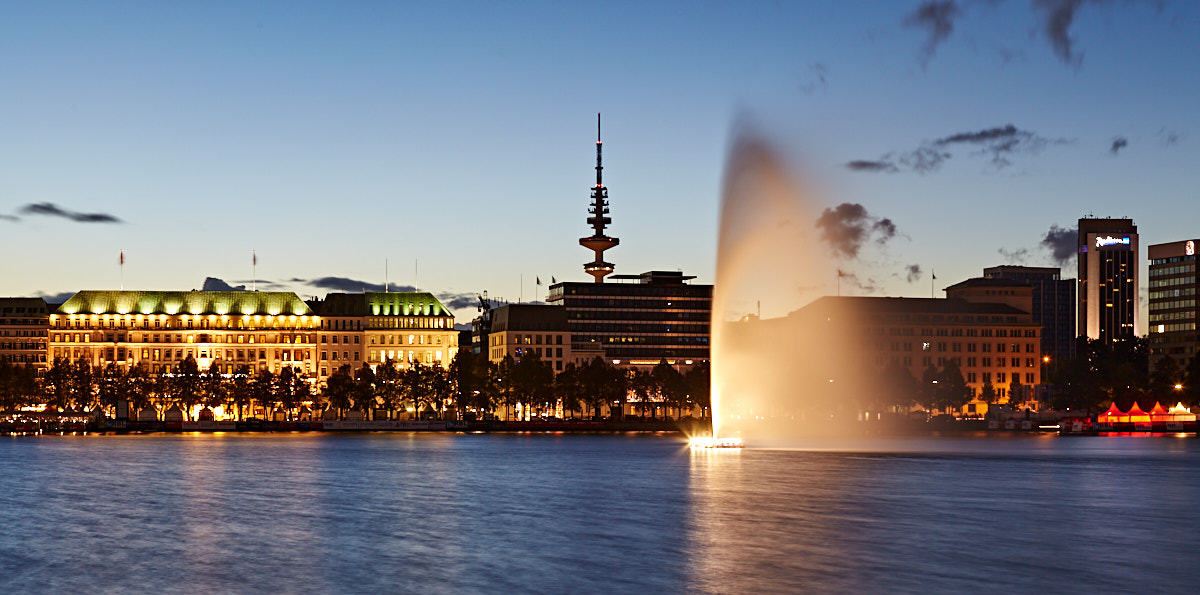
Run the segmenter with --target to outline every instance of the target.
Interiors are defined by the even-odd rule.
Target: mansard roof
[[[199,291],[99,291],[87,290],[76,293],[56,310],[56,314],[98,314],[235,315],[314,315],[313,310],[293,292]]]
[[[326,316],[454,316],[431,292],[366,292],[353,294],[341,293],[329,293],[319,307],[319,315]]]

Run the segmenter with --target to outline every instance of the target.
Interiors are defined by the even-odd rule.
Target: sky
[[[1200,172],[1200,4],[1185,1],[1079,0],[775,2],[3,2],[0,10],[0,295],[57,297],[84,289],[188,290],[243,285],[316,297],[331,291],[420,288],[441,296],[463,323],[473,317],[476,292],[514,302],[544,298],[550,281],[589,281],[581,266],[592,258],[576,241],[592,232],[585,222],[594,173],[596,113],[603,112],[604,174],[618,246],[605,255],[621,275],[671,269],[714,282],[723,171],[734,137],[749,128],[768,141],[811,191],[812,224],[828,239],[826,253],[805,257],[831,259],[846,273],[842,294],[926,297],[998,264],[1059,265],[1073,278],[1073,229],[1080,216],[1133,217],[1144,245],[1196,238]]]

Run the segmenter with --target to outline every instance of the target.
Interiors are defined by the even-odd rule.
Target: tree
[[[906,411],[917,402],[920,396],[918,382],[911,372],[910,368],[897,362],[891,362],[881,371],[880,394],[878,404],[893,410]]]
[[[377,405],[375,382],[375,374],[365,361],[354,373],[353,395],[354,409],[362,411],[364,419],[370,419],[372,411]]]
[[[562,371],[555,376],[555,392],[563,404],[564,409],[570,413],[570,417],[575,417],[575,413],[583,406],[584,396],[581,371],[574,362],[567,362]]]
[[[917,394],[919,402],[928,409],[933,410],[937,408],[938,397],[937,392],[937,384],[939,380],[939,371],[937,367],[930,363],[923,371]]]
[[[524,404],[527,417],[530,411],[546,410],[550,400],[554,374],[552,368],[548,362],[543,361],[536,351],[526,350],[518,361],[513,364],[511,376],[513,390],[518,401]]]
[[[254,401],[258,402],[264,411],[264,416],[269,420],[275,404],[275,396],[274,392],[275,384],[275,374],[267,369],[262,369],[257,373],[251,386],[251,393]]]
[[[1184,377],[1184,372],[1174,358],[1169,355],[1165,355],[1156,362],[1153,372],[1149,379],[1150,394],[1157,400],[1164,403],[1169,403],[1178,399],[1175,385],[1182,384]]]
[[[242,364],[235,370],[232,384],[229,389],[229,397],[237,411],[237,418],[240,422],[243,417],[243,412],[246,407],[250,405],[254,397],[254,388],[251,383],[250,370],[248,365]]]
[[[273,380],[273,390],[276,400],[280,403],[285,415],[285,420],[292,420],[292,411],[298,407],[298,400],[296,397],[296,380],[297,376],[293,367],[285,365]]]
[[[1200,404],[1200,353],[1196,353],[1189,361],[1187,366],[1183,372],[1182,393],[1180,400],[1190,405],[1196,405]]]
[[[175,398],[184,406],[184,419],[188,421],[191,409],[201,401],[201,380],[198,366],[194,357],[188,355],[186,359],[178,364],[175,368],[175,375],[171,384]]]
[[[221,373],[219,364],[213,362],[205,372],[201,379],[201,398],[202,402],[205,407],[214,407],[225,404],[228,400],[229,388],[229,384]]]
[[[687,401],[700,408],[700,416],[705,417],[706,412],[711,416],[711,367],[708,362],[704,362],[689,369],[685,376],[685,382],[688,393]]]
[[[54,360],[42,379],[42,393],[47,406],[62,410],[66,408],[70,399],[72,390],[71,386],[73,373],[73,366],[67,358],[59,357]]]
[[[326,382],[324,390],[324,397],[331,407],[338,409],[338,419],[343,419],[344,411],[350,407],[355,388],[351,369],[348,364],[340,366]]]
[[[403,409],[403,399],[404,395],[402,382],[403,374],[397,362],[391,358],[376,367],[375,376],[375,391],[387,411],[398,411]]]
[[[641,416],[645,418],[647,409],[649,406],[652,416],[654,410],[651,400],[654,391],[653,378],[651,373],[637,368],[633,368],[628,371],[630,389],[639,402],[641,411]]]
[[[95,373],[89,360],[81,356],[72,367],[70,383],[70,399],[74,408],[81,409],[92,406],[95,398]]]
[[[990,406],[995,404],[998,400],[998,394],[989,376],[987,376],[981,389],[979,398]]]
[[[1024,393],[1026,388],[1021,381],[1019,372],[1012,372],[1011,379],[1009,385],[1009,403],[1016,404],[1026,401]]]
[[[938,376],[936,391],[936,401],[938,409],[952,409],[959,410],[970,400],[971,394],[958,365],[953,359],[947,359]]]
[[[664,404],[664,418],[668,417],[668,411],[669,407],[675,407],[677,411],[681,410],[686,398],[687,392],[682,374],[664,358],[651,371],[655,396]]]

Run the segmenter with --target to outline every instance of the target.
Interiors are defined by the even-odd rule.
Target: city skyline
[[[840,265],[855,281],[841,285],[846,294],[927,297],[935,271],[939,289],[1003,263],[1058,267],[1073,277],[1074,238],[1054,234],[1086,216],[1133,218],[1147,246],[1196,236],[1179,211],[1195,200],[1199,82],[1190,69],[1200,55],[1200,10],[1188,3],[1019,2],[1012,1],[762,5],[662,3],[582,7],[539,4],[521,7],[292,4],[202,6],[6,4],[0,10],[0,72],[12,90],[0,98],[7,120],[0,150],[0,225],[8,255],[1,295],[55,296],[93,289],[200,289],[206,278],[310,295],[381,287],[417,287],[437,293],[465,323],[476,291],[514,301],[544,299],[550,280],[585,281],[583,237],[594,170],[594,113],[604,112],[605,173],[617,246],[606,257],[621,275],[674,268],[713,282],[722,168],[731,138],[740,127],[758,129],[804,177]],[[1053,249],[1063,244],[1070,260],[1056,261]],[[832,295],[837,279],[816,280]]]

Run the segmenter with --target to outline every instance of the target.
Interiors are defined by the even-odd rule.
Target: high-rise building
[[[1137,327],[1139,275],[1138,258],[1139,242],[1137,228],[1131,219],[1103,219],[1081,218],[1078,223],[1078,295],[1079,299],[1077,332],[1082,336],[1107,343],[1134,338]]]
[[[1053,362],[1065,361],[1075,355],[1076,295],[1076,281],[1072,279],[1061,279],[1061,269],[1054,267],[1034,267],[1002,265],[983,269],[984,277],[1020,281],[1032,284],[1032,310],[1033,320],[1042,325],[1042,353]]]
[[[1200,240],[1186,240],[1148,246],[1149,270],[1149,336],[1152,364],[1167,354],[1176,359],[1182,367],[1191,358],[1196,356],[1200,343],[1196,324],[1200,314],[1197,303],[1198,280],[1196,266],[1196,248]]]
[[[574,352],[583,353],[601,346],[606,358],[620,364],[653,365],[664,359],[674,364],[688,365],[709,359],[709,331],[713,285],[695,285],[687,282],[695,278],[676,271],[652,271],[637,275],[615,275],[610,277],[618,283],[561,282],[551,286],[548,302],[565,308]]]

